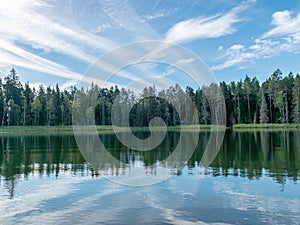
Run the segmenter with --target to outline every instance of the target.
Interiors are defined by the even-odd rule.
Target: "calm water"
[[[300,131],[275,131],[239,132],[227,131],[222,147],[214,161],[204,174],[198,167],[210,134],[206,133],[199,134],[200,141],[194,154],[185,167],[175,173],[171,178],[151,186],[137,187],[120,185],[100,176],[101,171],[96,171],[87,163],[78,149],[74,136],[70,135],[57,136],[53,135],[36,136],[0,136],[0,224],[96,224],[248,224],[300,224]],[[109,134],[101,135],[101,139],[112,155],[122,161],[136,166],[147,167],[166,158],[178,143],[179,133],[169,133],[162,146],[148,152],[140,152],[131,150],[121,145],[116,139],[114,135]],[[113,175],[122,177],[122,168],[112,167]]]

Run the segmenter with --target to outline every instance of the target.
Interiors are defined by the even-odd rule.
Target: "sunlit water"
[[[185,167],[170,178],[162,182],[150,186],[138,187],[120,185],[102,177],[99,171],[94,171],[82,156],[72,135],[53,135],[35,136],[23,135],[10,136],[1,135],[0,140],[0,224],[117,224],[300,224],[300,131],[276,131],[238,132],[228,131],[220,151],[214,161],[205,173],[198,168],[199,163],[210,133],[199,133],[200,141],[194,154]],[[164,159],[172,152],[177,143],[179,133],[168,133],[167,139],[161,148],[148,152],[139,152],[127,149],[118,142],[114,135],[106,134],[100,136],[112,155],[126,163],[142,166],[147,166]],[[122,172],[115,172],[116,176],[122,176]]]

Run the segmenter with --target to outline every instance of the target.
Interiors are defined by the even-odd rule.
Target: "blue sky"
[[[103,54],[123,44],[137,41],[150,40],[158,40],[165,41],[183,46],[200,56],[216,76],[217,80],[229,82],[243,78],[246,74],[252,77],[256,76],[260,81],[264,81],[275,69],[280,68],[285,75],[292,71],[296,73],[300,72],[300,2],[291,0],[250,0],[246,1],[224,0],[208,1],[204,0],[192,1],[167,0],[161,1],[151,1],[145,0],[133,1],[119,0],[114,1],[44,0],[12,0],[0,2],[0,73],[2,78],[14,66],[23,82],[28,81],[34,86],[41,84],[54,86],[57,82],[63,88],[67,88],[78,83],[82,76],[92,63]],[[141,73],[154,66],[139,68]],[[166,72],[155,69],[156,73],[162,73]]]

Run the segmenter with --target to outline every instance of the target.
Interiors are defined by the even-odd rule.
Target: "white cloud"
[[[70,88],[70,87],[78,85],[79,81],[77,80],[69,80],[67,81],[61,85],[61,88],[62,90]]]
[[[295,53],[300,52],[300,13],[292,17],[292,12],[285,10],[283,11],[279,11],[272,14],[272,19],[271,24],[273,28],[266,32],[262,34],[259,38],[255,39],[253,43],[249,46],[245,46],[238,44],[234,45],[230,47],[221,55],[220,59],[225,59],[225,61],[217,65],[210,67],[214,70],[219,70],[233,66],[237,66],[241,67],[247,63],[251,62],[250,63],[260,59],[269,58],[280,55],[284,53]]]
[[[155,39],[159,39],[160,35],[147,23],[145,23],[146,21],[137,14],[135,10],[132,6],[128,1],[121,0],[113,1],[106,0],[101,2],[103,6],[103,10],[114,24],[114,25],[124,29],[130,32],[132,37],[134,40]]]
[[[285,23],[290,20],[291,16],[291,12],[287,10],[283,10],[285,11],[281,11],[275,12],[272,16],[272,24],[276,25],[280,25]]]
[[[163,18],[169,16],[174,13],[174,12],[178,10],[178,8],[174,8],[176,9],[172,9],[167,11],[162,11],[154,12],[154,13],[143,16],[144,19],[140,22],[146,22],[159,19],[159,18]]]
[[[66,78],[75,79],[81,79],[82,75],[71,71],[66,67],[52,61],[43,58],[33,54],[18,47],[8,42],[0,40],[0,51],[1,55],[0,62],[0,66],[8,66],[12,65],[14,66],[18,66],[29,69],[62,77]]]
[[[258,215],[261,213],[268,218],[268,223],[273,224],[280,224],[279,219],[270,215],[279,215],[282,211],[282,209],[286,209],[287,211],[291,212],[291,216],[289,218],[289,223],[293,224],[298,222],[299,218],[297,218],[298,213],[300,208],[300,203],[299,199],[295,198],[288,198],[283,196],[265,195],[260,195],[254,191],[252,191],[248,181],[245,181],[238,184],[237,183],[220,181],[214,182],[214,191],[221,195],[226,196],[226,200],[223,206],[225,208],[231,208],[242,211],[248,211],[249,209],[253,210],[255,206]],[[267,180],[271,183],[272,181]]]
[[[190,63],[194,61],[194,58],[185,58],[187,59],[182,59],[177,61],[177,62],[174,63],[174,65],[181,65]]]
[[[31,46],[34,48],[49,51],[53,51],[77,58],[86,62],[92,62],[95,58],[90,54],[88,50],[99,49],[107,51],[108,50],[115,46],[111,41],[92,34],[75,27],[70,28],[62,24],[56,22],[40,13],[48,7],[44,5],[37,0],[35,0],[33,5],[28,2],[27,4],[21,4],[14,8],[10,9],[0,6],[0,14],[1,18],[0,23],[0,33],[2,37],[6,37],[7,39]]]
[[[169,29],[166,35],[165,40],[173,43],[179,43],[191,41],[198,39],[209,38],[216,38],[231,34],[235,32],[236,30],[233,25],[244,20],[238,16],[238,14],[248,8],[250,4],[246,3],[238,6],[234,8],[227,13],[222,15],[218,14],[207,18],[200,17],[194,18],[179,22]]]
[[[89,53],[96,49],[104,51],[111,49],[115,44],[109,40],[75,27],[69,27],[53,20],[46,14],[52,6],[42,1],[38,0],[31,1],[27,0],[22,1],[14,0],[10,1],[1,1],[0,6],[0,34],[1,38],[0,43],[0,67],[4,68],[12,66],[16,66],[32,70],[69,79],[79,79],[83,76],[75,72],[57,62],[52,61],[41,56],[32,51],[25,50],[30,48],[47,52],[54,52],[76,58],[84,62],[92,63],[96,58]]]
[[[96,27],[97,28],[92,29],[92,32],[95,33],[99,33],[112,27],[112,25],[108,23],[104,23],[106,24],[101,24]]]
[[[252,55],[247,53],[244,45],[238,44],[234,44],[225,51],[220,58],[221,59],[226,59],[226,61],[225,62],[215,66],[211,67],[212,70],[220,70],[237,64],[243,62],[248,59],[252,57]],[[222,48],[221,50],[223,50]]]
[[[9,1],[0,1],[0,34],[1,38],[0,43],[0,52],[1,52],[0,65],[1,69],[12,66],[17,66],[36,71],[73,80],[78,80],[82,78],[82,75],[72,71],[72,69],[62,65],[64,61],[52,61],[36,53],[43,51],[47,53],[55,52],[62,56],[61,59],[65,56],[78,59],[84,63],[90,64],[94,62],[98,56],[117,46],[117,41],[113,38],[107,38],[101,37],[98,33],[105,29],[109,29],[113,25],[118,22],[121,26],[134,35],[143,34],[143,37],[154,37],[150,34],[155,31],[146,24],[141,25],[136,22],[141,20],[129,4],[120,2],[121,4],[106,2],[101,3],[106,7],[98,7],[97,13],[101,12],[108,15],[108,20],[101,22],[94,30],[90,28],[91,32],[81,28],[66,18],[65,13],[70,17],[76,16],[76,11],[73,12],[74,2],[67,2],[68,9],[63,8],[61,5],[50,1],[46,3],[40,0],[35,0],[31,1],[27,0],[22,1],[14,0]],[[118,73],[123,76],[132,79],[136,78],[132,74],[124,73]],[[136,18],[135,22],[131,24],[131,18]],[[87,12],[91,12],[90,7],[89,10],[81,10]],[[113,68],[105,68],[110,72]],[[87,3],[81,6],[79,7],[85,7]],[[93,79],[96,83],[97,79]],[[99,80],[100,84],[103,81]]]
[[[271,22],[275,27],[262,35],[262,38],[267,38],[277,36],[287,36],[285,35],[294,36],[300,36],[300,13],[299,13],[294,17],[292,17],[292,12],[290,11],[285,10],[283,11],[278,11],[274,13],[273,12],[272,18],[272,22]]]
[[[245,46],[240,44],[234,44],[236,45],[232,45],[229,49],[229,51],[239,51],[245,48]]]
[[[164,17],[169,15],[169,13],[165,13],[162,12],[153,14],[149,15],[146,15],[145,18],[147,21],[155,20],[159,18]]]

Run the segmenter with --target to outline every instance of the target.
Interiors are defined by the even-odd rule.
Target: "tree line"
[[[231,126],[235,124],[266,123],[300,123],[300,74],[294,75],[291,71],[287,76],[283,76],[282,72],[278,69],[265,81],[261,85],[255,76],[253,79],[247,76],[242,80],[228,83],[213,84],[207,87],[200,87],[195,90],[189,86],[184,90],[178,85],[171,86],[167,89],[157,91],[154,86],[146,87],[140,96],[136,96],[133,91],[118,87],[104,88],[92,84],[88,90],[78,89],[74,86],[69,90],[61,90],[57,84],[55,88],[39,86],[38,90],[29,86],[29,83],[21,84],[19,77],[14,68],[2,79],[0,79],[0,126],[37,126],[72,125],[72,110],[85,110],[84,114],[87,120],[95,119],[96,125],[112,125],[111,117],[112,109],[116,97],[122,104],[122,111],[129,114],[129,122],[130,126],[147,126],[150,120],[154,117],[159,117],[163,119],[167,125],[174,125],[185,124],[187,119],[195,113],[191,108],[186,106],[187,98],[192,100],[195,106],[200,124],[212,124],[211,112],[212,104],[208,101],[207,94],[211,92],[211,97],[215,91],[218,87],[223,93],[225,101],[227,117],[226,126]],[[97,94],[97,100],[94,106],[86,106],[75,97],[75,94],[87,97]],[[178,112],[171,102],[178,102],[181,112]],[[95,118],[90,118],[91,112],[94,112]],[[167,99],[173,99],[170,103]]]

